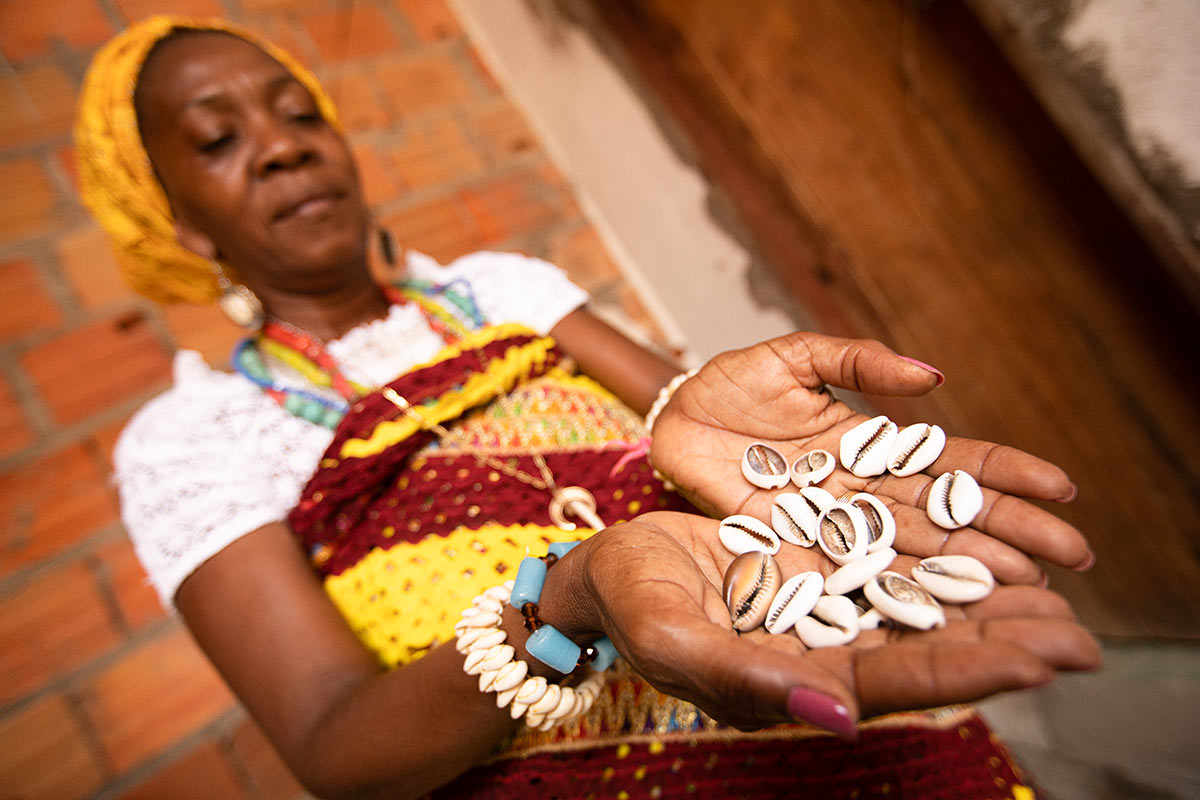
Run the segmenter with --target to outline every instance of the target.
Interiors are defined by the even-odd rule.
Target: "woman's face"
[[[239,278],[256,290],[271,288],[304,293],[328,289],[349,270],[364,269],[368,220],[351,155],[343,137],[321,115],[311,94],[280,64],[253,45],[230,35],[199,33],[179,36],[163,43],[146,62],[135,96],[142,139],[169,198],[181,244],[203,256],[223,260],[238,270]]]

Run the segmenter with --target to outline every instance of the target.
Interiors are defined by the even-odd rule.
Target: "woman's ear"
[[[174,224],[176,237],[182,247],[206,259],[213,260],[218,256],[215,244],[212,239],[185,220],[176,217]]]

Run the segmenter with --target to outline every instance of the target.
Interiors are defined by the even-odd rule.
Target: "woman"
[[[940,374],[876,344],[802,333],[719,357],[688,381],[670,381],[677,369],[605,327],[580,307],[585,297],[548,264],[517,256],[478,254],[441,270],[419,255],[407,259],[409,283],[399,289],[379,288],[367,268],[369,217],[330,102],[316,83],[284,53],[220,23],[165,19],[145,21],[120,36],[96,57],[76,128],[85,199],[110,232],[134,287],[160,300],[211,298],[221,292],[223,307],[253,311],[246,300],[259,299],[266,323],[236,354],[238,375],[220,373],[185,355],[176,363],[176,388],[149,404],[127,427],[115,454],[126,525],[164,602],[173,606],[298,777],[319,796],[417,796],[441,787],[449,795],[788,794],[890,792],[892,785],[911,796],[1014,796],[1019,776],[984,726],[965,708],[892,716],[856,725],[860,716],[969,700],[1047,681],[1057,669],[1092,668],[1096,646],[1058,596],[1033,586],[1042,577],[1034,557],[1085,569],[1091,557],[1079,532],[1017,497],[1066,500],[1074,494],[1066,475],[1022,452],[954,438],[929,472],[961,467],[979,476],[987,498],[974,527],[948,536],[920,512],[930,476],[859,479],[839,469],[824,485],[835,493],[866,488],[889,501],[899,523],[896,570],[907,571],[915,557],[953,551],[979,556],[1005,585],[984,601],[951,612],[946,628],[928,633],[867,631],[853,645],[809,651],[794,636],[736,635],[718,589],[731,557],[716,541],[717,521],[688,512],[681,495],[715,516],[741,511],[766,518],[773,492],[754,489],[740,477],[740,454],[753,441],[768,441],[793,456],[837,439],[863,419],[824,391],[825,384],[881,394],[918,395],[940,383]],[[554,686],[570,684],[530,653],[522,612],[506,604],[493,631],[473,628],[458,612],[561,540],[587,539],[546,571],[526,620],[600,651],[604,634],[624,657],[601,689],[553,690],[553,697],[597,697],[590,712],[556,726],[556,717],[538,717],[538,731],[499,706],[463,668],[468,631],[505,639],[544,699]],[[819,551],[791,548],[778,556],[785,574],[835,568]],[[660,402],[649,461],[640,423],[617,399],[640,414]],[[611,525],[591,539],[555,525]],[[680,488],[668,491],[650,462]]]

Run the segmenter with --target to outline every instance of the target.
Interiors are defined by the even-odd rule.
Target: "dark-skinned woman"
[[[690,378],[589,315],[585,295],[550,264],[515,254],[478,253],[444,266],[407,252],[400,284],[380,287],[367,267],[372,225],[333,106],[311,75],[280,50],[223,22],[154,18],[125,31],[96,56],[81,100],[77,139],[84,199],[111,235],[131,286],[159,301],[215,300],[254,332],[234,353],[234,373],[213,370],[190,352],[177,356],[175,386],[135,415],[115,452],[125,525],[164,604],[174,608],[299,779],[317,795],[333,797],[742,795],[1030,797],[1020,773],[972,710],[952,704],[1049,681],[1056,671],[1094,667],[1097,649],[1063,600],[1042,588],[1036,559],[1086,569],[1092,556],[1079,532],[1021,498],[1069,500],[1075,489],[1058,468],[1012,448],[951,437],[938,460],[917,476],[860,478],[839,467],[822,485],[834,494],[867,490],[884,500],[897,518],[895,570],[906,574],[918,558],[941,553],[973,555],[988,566],[1000,585],[986,600],[947,608],[947,625],[926,633],[897,626],[864,632],[850,645],[809,650],[796,636],[734,631],[719,587],[733,556],[718,540],[716,518],[739,511],[768,520],[773,493],[745,482],[739,462],[749,443],[767,442],[790,458],[817,447],[835,451],[841,435],[865,419],[822,390],[828,385],[884,395],[917,396],[940,384],[940,374],[877,343],[800,333],[716,358]],[[934,475],[963,468],[983,485],[984,506],[972,525],[949,535],[922,511]],[[837,569],[820,550],[789,546],[776,557],[784,575]],[[654,408],[653,439],[640,416]]]

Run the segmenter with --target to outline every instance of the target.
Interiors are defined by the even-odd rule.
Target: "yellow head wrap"
[[[224,31],[252,43],[283,65],[312,94],[323,116],[333,124],[338,124],[333,102],[307,69],[279,48],[249,32],[224,21],[158,16],[137,23],[111,40],[95,55],[84,81],[74,132],[82,200],[112,239],[124,277],[133,289],[158,302],[207,302],[219,296],[218,282],[212,263],[181,247],[176,239],[174,222],[164,191],[155,176],[139,132],[134,104],[134,93],[144,61],[155,44],[177,29]]]

